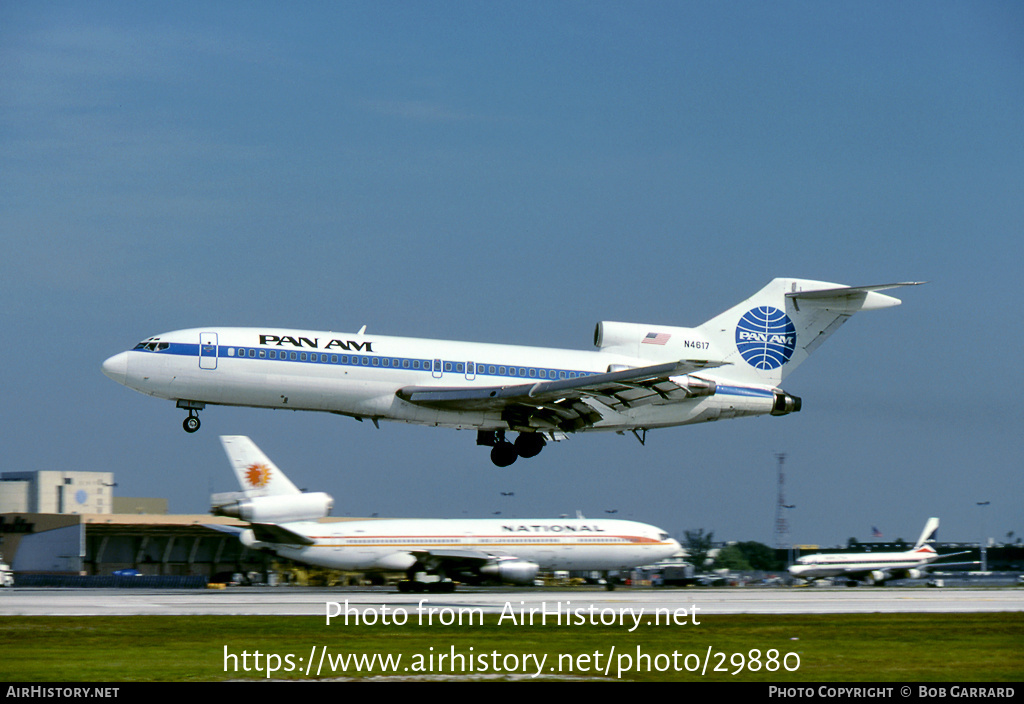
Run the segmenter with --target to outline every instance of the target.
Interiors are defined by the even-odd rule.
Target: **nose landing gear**
[[[198,411],[205,408],[205,403],[181,400],[177,400],[177,407],[188,410],[188,416],[183,422],[183,429],[188,433],[194,433],[200,428],[201,424],[198,415]]]
[[[194,410],[190,410],[189,415],[183,422],[183,428],[188,433],[194,433],[201,427],[201,423]]]

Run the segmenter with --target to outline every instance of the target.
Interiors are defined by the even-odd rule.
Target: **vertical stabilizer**
[[[247,436],[220,436],[222,444],[245,495],[251,497],[295,495],[302,493],[269,458]]]
[[[914,550],[918,550],[926,544],[930,542],[934,542],[936,533],[939,526],[939,518],[935,517],[932,517],[928,519],[920,537],[914,547]]]
[[[919,283],[915,282],[856,287],[803,279],[777,278],[746,300],[698,327],[729,366],[722,368],[722,377],[732,381],[776,386],[847,320],[856,312],[900,305],[900,300],[877,291]]]

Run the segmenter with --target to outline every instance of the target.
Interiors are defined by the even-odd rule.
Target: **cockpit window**
[[[137,344],[134,348],[134,350],[161,351],[165,350],[169,348],[169,343],[153,341],[144,341]]]

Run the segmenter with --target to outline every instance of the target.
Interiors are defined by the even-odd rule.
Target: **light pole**
[[[987,572],[987,551],[986,547],[987,521],[987,512],[984,512],[982,519],[982,538],[980,544],[980,550],[981,572]],[[990,501],[975,502],[978,507],[986,507],[990,505]]]

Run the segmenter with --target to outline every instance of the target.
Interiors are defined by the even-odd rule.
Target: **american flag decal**
[[[646,335],[642,342],[644,344],[666,345],[672,335],[665,333],[657,333],[651,332]]]

